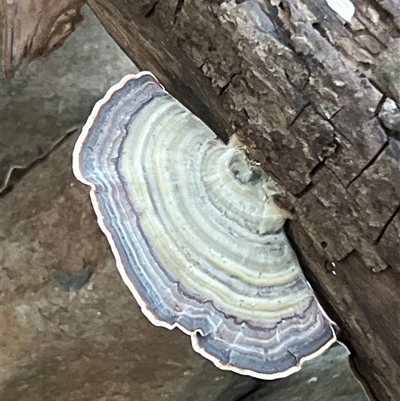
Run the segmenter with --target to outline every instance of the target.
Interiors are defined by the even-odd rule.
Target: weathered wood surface
[[[311,0],[222,2],[186,0],[169,0],[128,2],[121,0],[87,0],[100,20],[121,47],[140,68],[151,70],[163,83],[169,91],[212,127],[223,139],[236,132],[248,146],[250,152],[287,190],[288,198],[299,218],[288,227],[309,278],[331,315],[343,330],[343,338],[352,349],[356,366],[379,400],[399,400],[400,367],[398,338],[400,334],[398,275],[400,260],[399,242],[400,230],[400,113],[398,107],[400,92],[398,56],[400,51],[399,27],[400,21],[399,2],[395,0],[353,0],[357,12],[350,22],[343,21],[324,1],[318,2]]]
[[[76,26],[81,22],[83,18],[80,11],[86,0],[2,0],[3,28],[3,64],[5,75],[11,79],[24,58],[31,60],[39,56],[46,56],[61,46],[69,35],[73,32]]]

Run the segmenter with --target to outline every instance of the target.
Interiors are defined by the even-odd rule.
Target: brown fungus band
[[[332,324],[319,304],[304,276],[282,228],[285,217],[272,201],[277,189],[271,180],[248,160],[243,151],[232,142],[227,146],[201,121],[164,90],[151,73],[128,76],[108,91],[104,98],[97,103],[76,144],[73,160],[74,173],[78,179],[92,188],[90,193],[99,224],[109,240],[122,278],[133,294],[144,313],[153,324],[171,329],[177,327],[191,336],[193,348],[221,368],[264,379],[281,378],[299,370],[302,362],[319,355],[336,340]]]

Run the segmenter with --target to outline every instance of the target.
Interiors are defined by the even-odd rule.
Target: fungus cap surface
[[[243,151],[232,143],[224,145],[207,126],[164,90],[151,73],[128,76],[108,91],[104,98],[96,104],[75,146],[73,158],[74,173],[79,180],[91,187],[90,195],[100,226],[110,242],[120,274],[139,304],[143,312],[153,324],[171,329],[177,327],[191,336],[193,348],[221,368],[264,379],[281,378],[299,370],[303,361],[319,355],[336,340],[332,323],[320,306],[304,276],[283,230],[284,214],[272,201],[277,189],[264,173],[250,162]]]

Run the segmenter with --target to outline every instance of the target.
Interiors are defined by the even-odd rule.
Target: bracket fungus
[[[333,324],[322,309],[304,275],[283,230],[285,215],[272,201],[277,188],[260,168],[251,163],[241,148],[233,141],[226,145],[201,121],[164,90],[152,73],[144,72],[137,75],[129,75],[108,91],[104,98],[96,104],[75,146],[73,158],[73,169],[77,178],[91,187],[90,195],[100,226],[110,242],[120,274],[146,316],[153,324],[171,329],[177,327],[191,336],[193,348],[220,368],[263,379],[274,379],[287,376],[299,370],[303,361],[311,359],[325,351],[336,339]]]

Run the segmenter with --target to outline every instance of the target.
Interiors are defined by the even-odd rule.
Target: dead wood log
[[[343,339],[352,349],[356,366],[377,398],[382,401],[399,399],[400,361],[398,340],[400,332],[398,276],[400,261],[399,241],[400,233],[400,91],[398,58],[400,51],[399,0],[353,0],[356,14],[347,21],[330,8],[326,1],[298,0],[197,1],[193,0],[142,0],[131,2],[120,0],[87,0],[112,37],[140,68],[152,71],[172,94],[206,122],[224,139],[233,133],[238,134],[253,156],[286,189],[289,201],[299,218],[287,227],[309,279],[343,332]]]

